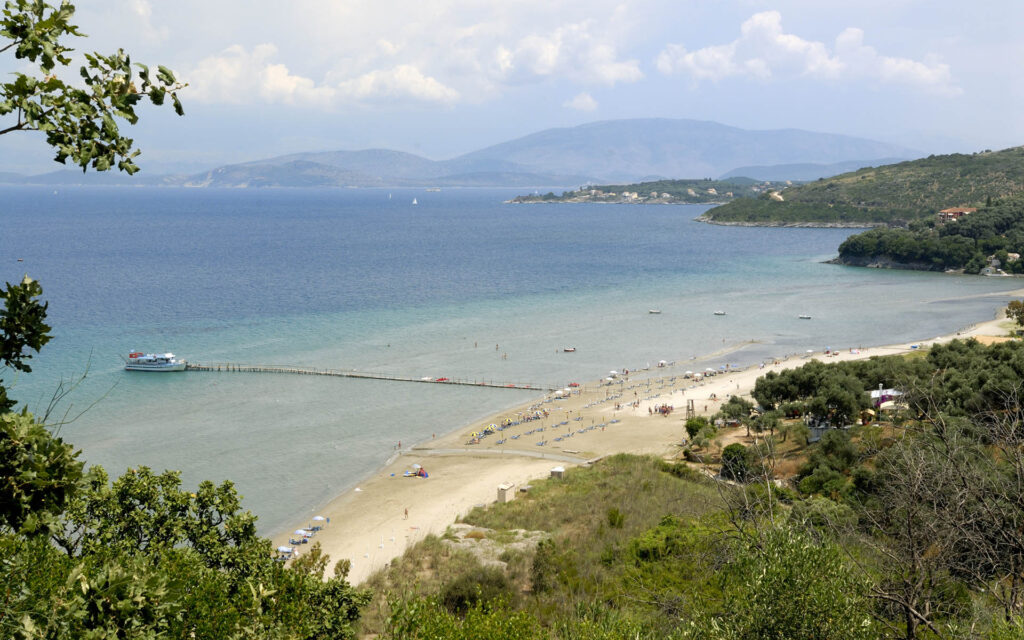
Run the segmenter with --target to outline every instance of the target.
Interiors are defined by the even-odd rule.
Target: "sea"
[[[55,431],[81,449],[81,458],[116,475],[140,465],[181,471],[184,485],[232,480],[266,536],[303,522],[331,499],[373,473],[402,447],[477,424],[487,416],[541,397],[537,391],[283,374],[226,372],[141,373],[122,370],[128,351],[171,352],[191,361],[278,365],[547,386],[592,382],[623,368],[663,375],[710,367],[745,366],[789,354],[927,339],[991,318],[1022,284],[1016,279],[854,268],[825,263],[853,230],[726,227],[694,222],[706,206],[577,204],[506,205],[522,189],[206,189],[0,186],[0,279],[16,283],[26,274],[42,283],[53,339],[31,361],[32,373],[0,372],[12,396],[36,414],[47,413]]]

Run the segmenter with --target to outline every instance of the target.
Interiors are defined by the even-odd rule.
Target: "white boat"
[[[412,202],[412,205],[417,205],[418,203],[416,198],[414,198]]]
[[[576,347],[564,347],[562,352],[568,353],[572,353],[576,351]]]
[[[723,311],[714,311],[714,315],[719,316],[725,316],[727,312]]]
[[[125,370],[134,371],[157,371],[161,372],[172,371],[183,371],[186,367],[186,361],[177,358],[173,353],[153,354],[145,354],[141,352],[130,352],[125,365]]]
[[[426,189],[427,192],[440,192],[442,188],[438,187],[431,187]]]
[[[651,314],[661,314],[661,310],[651,309],[649,309],[648,313]]]
[[[810,315],[804,314],[802,314],[798,316],[799,319],[803,319],[808,320],[812,318]]]

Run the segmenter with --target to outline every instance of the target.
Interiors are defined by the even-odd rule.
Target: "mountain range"
[[[299,187],[352,186],[356,187],[567,186],[591,183],[630,182],[668,178],[694,178],[747,175],[737,172],[750,170],[752,179],[799,179],[842,172],[847,166],[873,166],[920,155],[912,150],[869,139],[792,129],[772,130],[746,130],[713,122],[676,119],[634,119],[596,122],[573,127],[549,129],[439,162],[407,152],[380,149],[297,153],[226,166],[187,176],[98,174],[73,171],[59,171],[38,176],[0,175],[0,181],[33,184],[137,184],[209,187]]]

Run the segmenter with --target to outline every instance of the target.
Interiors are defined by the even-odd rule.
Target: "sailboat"
[[[416,198],[414,198],[412,202],[412,205],[417,205],[418,203]]]

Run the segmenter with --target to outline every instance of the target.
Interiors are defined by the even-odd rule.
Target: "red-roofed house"
[[[939,211],[937,215],[938,217],[938,222],[943,223],[957,220],[964,215],[966,215],[977,211],[977,209],[973,207],[952,207]]]

